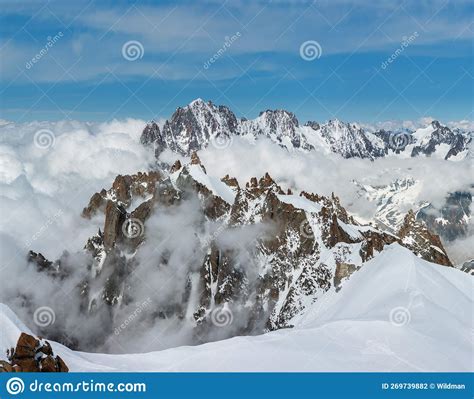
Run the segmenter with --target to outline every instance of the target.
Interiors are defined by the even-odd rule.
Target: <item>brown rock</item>
[[[41,372],[55,372],[57,371],[56,364],[56,360],[51,356],[47,356],[43,358],[42,358],[39,363],[39,368]]]
[[[14,371],[12,366],[7,362],[2,360],[0,360],[0,372],[12,372]]]
[[[14,355],[15,357],[20,358],[35,357],[36,349],[39,345],[39,341],[34,337],[30,335],[25,333],[21,333],[19,340],[18,340]]]
[[[226,176],[221,179],[221,181],[228,185],[228,186],[233,187],[239,188],[239,184],[236,178],[235,177],[231,177],[227,174]]]
[[[0,361],[0,372],[4,371],[25,372],[45,372],[68,371],[68,368],[62,359],[58,356],[54,356],[51,346],[47,341],[39,340],[29,334],[23,333],[20,336],[16,347],[9,356],[10,363],[4,361]]]
[[[57,371],[62,372],[68,372],[69,370],[69,369],[61,357],[58,355],[57,357],[56,355],[57,365]]]
[[[194,165],[202,165],[201,161],[199,157],[196,152],[193,152],[191,155],[191,164]]]
[[[38,349],[38,352],[40,352],[46,355],[53,355],[53,351],[51,345],[48,343],[50,342],[45,341],[43,345]]]
[[[19,366],[22,372],[35,372],[39,371],[37,362],[35,361],[34,357],[30,357],[32,358],[16,358],[13,360],[15,365]]]
[[[404,218],[404,222],[398,233],[400,240],[400,244],[406,247],[427,261],[447,266],[453,266],[444,248],[438,235],[431,233],[426,226],[425,222],[416,220],[416,215],[411,209]]]
[[[89,219],[97,213],[99,209],[103,208],[105,201],[104,197],[106,193],[103,189],[101,193],[95,193],[91,198],[87,207],[83,209],[82,216],[85,218]]]
[[[113,247],[121,233],[122,229],[122,225],[126,218],[126,211],[111,200],[108,199],[105,212],[104,235],[104,245],[106,250],[110,249]]]
[[[343,279],[347,278],[348,277],[352,274],[358,269],[356,265],[339,262],[337,262],[336,267],[336,269],[334,277],[334,285],[336,288],[338,290]]]
[[[180,161],[178,160],[177,159],[170,169],[170,173],[174,173],[182,168],[182,165]]]

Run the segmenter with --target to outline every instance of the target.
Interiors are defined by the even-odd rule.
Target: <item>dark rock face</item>
[[[417,219],[425,222],[429,230],[437,234],[446,242],[452,241],[458,238],[466,235],[468,227],[468,223],[471,213],[472,195],[468,192],[456,192],[448,195],[445,205],[440,209],[436,209],[430,205],[420,210],[417,214]]]
[[[58,356],[54,356],[53,350],[48,342],[25,333],[21,333],[17,343],[16,348],[11,349],[8,354],[9,362],[5,361],[0,361],[0,372],[68,372],[69,370],[64,361]]]
[[[461,268],[461,272],[462,271],[474,276],[474,259],[469,261],[468,261],[463,264]]]
[[[318,122],[314,121],[309,121],[307,122],[306,122],[304,126],[306,126],[310,127],[314,130],[316,131],[320,129],[320,124]]]
[[[161,137],[159,126],[157,125],[155,121],[151,121],[144,129],[140,139],[141,144],[148,146],[152,145],[160,139]]]
[[[431,262],[447,266],[452,266],[452,264],[448,257],[439,237],[436,235],[430,232],[423,221],[417,221],[414,212],[412,210],[405,216],[404,223],[398,234],[402,244],[424,259]]]
[[[178,108],[169,120],[165,122],[162,133],[156,135],[155,146],[157,155],[166,148],[182,155],[189,155],[193,152],[205,147],[214,139],[218,140],[222,136],[228,136],[237,134],[238,122],[235,116],[230,109],[224,106],[216,106],[210,102],[205,103],[202,99],[197,99],[187,106],[182,108]]]

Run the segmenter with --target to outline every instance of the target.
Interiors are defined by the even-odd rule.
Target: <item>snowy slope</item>
[[[21,332],[25,332],[31,334],[31,332],[25,325],[12,311],[9,307],[5,305],[0,303],[0,359],[3,359],[6,352],[9,348],[15,347],[17,340],[21,333]]]
[[[472,371],[472,277],[455,269],[432,264],[418,258],[406,249],[395,244],[388,247],[349,279],[338,294],[331,290],[298,321],[294,329],[285,329],[259,336],[234,338],[193,347],[182,347],[144,354],[110,355],[73,352],[61,345],[53,344],[54,352],[61,355],[73,371],[294,371]],[[6,307],[0,307],[0,319],[2,323],[2,347],[6,346],[3,338],[17,333],[22,325]]]

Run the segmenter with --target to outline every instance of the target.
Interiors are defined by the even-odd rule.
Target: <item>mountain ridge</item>
[[[202,149],[211,144],[219,148],[227,148],[235,137],[242,137],[252,142],[262,137],[266,137],[277,144],[291,151],[296,150],[307,151],[320,150],[324,152],[338,154],[345,158],[360,158],[374,160],[388,155],[404,157],[431,156],[454,160],[461,159],[468,155],[473,133],[448,128],[435,121],[424,128],[411,131],[407,129],[400,131],[387,131],[383,129],[371,132],[354,123],[345,123],[335,119],[322,124],[311,120],[301,125],[294,113],[282,109],[262,111],[256,119],[237,118],[227,106],[214,104],[210,101],[206,102],[200,98],[183,107],[179,107],[161,128],[153,120],[144,128],[141,139],[142,144],[149,146],[153,145],[157,157],[166,148],[181,155],[190,156],[192,152]]]

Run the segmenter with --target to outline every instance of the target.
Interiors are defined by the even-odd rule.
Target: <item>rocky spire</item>
[[[404,218],[404,222],[399,231],[398,234],[402,244],[411,250],[416,254],[422,257],[426,260],[446,266],[453,266],[438,236],[430,232],[423,221],[417,220],[414,212],[411,209]]]
[[[150,123],[148,123],[144,129],[140,138],[140,143],[145,146],[150,146],[156,142],[159,139],[160,135],[160,131],[159,127],[156,122],[152,120]]]

